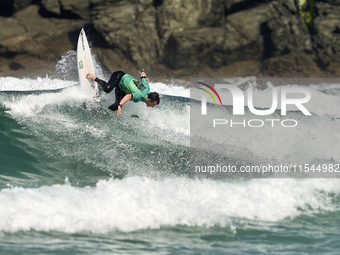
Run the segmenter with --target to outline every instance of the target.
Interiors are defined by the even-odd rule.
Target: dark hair
[[[157,104],[158,106],[160,102],[160,98],[158,93],[156,92],[152,92],[148,94],[148,98],[152,101],[150,102],[157,102]]]

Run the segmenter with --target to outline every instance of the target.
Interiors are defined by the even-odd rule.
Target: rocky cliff
[[[109,71],[120,69],[134,73],[139,67],[161,77],[224,77],[237,76],[304,77],[340,77],[340,0],[2,0],[0,4],[0,75],[28,76],[38,74],[53,73],[56,62],[69,50],[76,48],[77,37],[81,27],[85,27],[94,51],[100,64]]]

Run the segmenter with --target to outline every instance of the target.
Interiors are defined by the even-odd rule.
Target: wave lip
[[[77,84],[76,82],[64,80],[56,79],[51,79],[48,77],[43,78],[39,77],[35,79],[26,78],[22,79],[13,77],[0,77],[0,91],[4,92],[15,91],[40,91],[57,90],[73,86]]]

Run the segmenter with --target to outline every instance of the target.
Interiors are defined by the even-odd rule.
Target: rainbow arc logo
[[[219,101],[221,106],[223,105],[220,97],[216,90],[211,86],[207,84],[200,82],[195,82],[202,85],[210,89],[217,97]],[[216,106],[217,104],[217,103],[212,93],[208,90],[204,88],[200,87],[195,87],[206,92],[213,100],[215,104]]]

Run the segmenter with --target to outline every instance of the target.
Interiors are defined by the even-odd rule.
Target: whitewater
[[[101,92],[102,104],[97,104],[92,99],[92,95],[80,87],[76,79],[40,77],[33,79],[6,77],[0,77],[0,254],[243,254],[337,254],[340,247],[338,240],[340,233],[340,182],[338,178],[225,178],[215,179],[192,177],[190,165],[190,107],[200,107],[200,97],[191,98],[190,89],[173,84],[150,81],[151,90],[161,93],[161,104],[153,109],[146,108],[142,103],[127,103],[120,118],[106,108],[114,101],[114,95]],[[254,163],[269,162],[339,163],[340,119],[340,84],[309,85],[314,102],[306,107],[314,114],[308,119],[294,111],[290,112],[299,120],[299,126],[294,130],[280,132],[270,127],[245,132],[239,129],[228,129],[229,143],[224,145],[230,162]],[[254,89],[254,99],[258,107],[269,107],[270,84],[268,88]],[[211,105],[212,115],[222,110]],[[212,140],[215,147],[221,145],[218,140]]]

